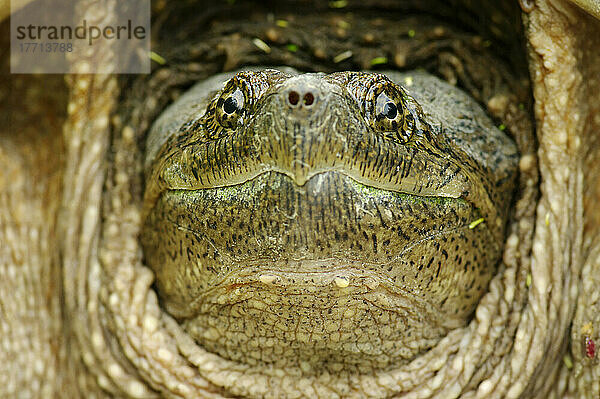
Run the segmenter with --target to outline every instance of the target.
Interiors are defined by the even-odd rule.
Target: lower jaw
[[[403,364],[434,345],[446,334],[451,326],[445,325],[431,309],[406,293],[392,293],[387,287],[371,277],[357,273],[351,276],[334,273],[321,274],[318,279],[311,279],[310,273],[300,280],[295,276],[287,276],[297,281],[293,287],[266,280],[265,276],[274,277],[281,282],[285,278],[275,273],[264,274],[262,283],[237,283],[221,286],[205,298],[197,315],[181,322],[183,327],[201,346],[225,359],[249,365],[267,365],[281,369],[296,368],[307,374],[334,373],[344,371],[363,374],[391,368]]]
[[[310,374],[345,371],[363,373],[397,367],[435,345],[450,329],[464,324],[491,275],[492,268],[479,275],[482,289],[471,295],[470,301],[464,305],[460,290],[472,280],[472,271],[440,262],[456,257],[451,248],[442,255],[438,242],[444,234],[468,242],[473,231],[467,227],[474,215],[472,206],[460,200],[419,197],[369,188],[336,173],[325,173],[298,188],[283,175],[271,172],[237,188],[165,193],[151,224],[173,231],[171,236],[183,241],[191,233],[198,237],[189,245],[196,255],[206,253],[206,265],[199,267],[196,261],[186,264],[185,251],[177,251],[170,267],[154,266],[164,307],[201,346],[225,359],[250,366],[257,365],[285,369],[294,368]],[[148,259],[171,259],[161,254],[163,241],[149,234],[145,253]],[[200,277],[197,281],[189,280],[189,274]],[[189,219],[190,215],[202,215],[202,219]],[[494,256],[480,249],[479,254]]]
[[[196,314],[195,304],[200,296],[222,283],[228,276],[241,270],[251,273],[255,280],[262,275],[269,280],[265,268],[281,272],[283,276],[291,276],[294,272],[317,273],[312,277],[316,279],[340,269],[369,270],[384,280],[394,280],[387,285],[391,288],[403,286],[420,291],[415,295],[423,298],[436,297],[439,305],[447,291],[458,292],[456,287],[446,288],[446,280],[466,283],[474,272],[461,265],[453,265],[446,261],[463,256],[458,244],[468,246],[477,241],[483,249],[488,236],[481,227],[476,233],[467,225],[478,216],[471,205],[462,200],[421,197],[365,187],[340,173],[328,172],[314,177],[304,186],[298,187],[286,176],[276,173],[264,174],[238,187],[229,187],[207,190],[166,192],[148,218],[148,227],[143,230],[142,240],[147,261],[157,274],[158,288],[169,312],[179,319],[188,318]],[[484,263],[491,254],[480,250],[479,263]]]

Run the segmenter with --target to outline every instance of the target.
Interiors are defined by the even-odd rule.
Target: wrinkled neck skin
[[[247,398],[284,397],[591,398],[600,397],[600,366],[597,355],[600,326],[598,298],[600,212],[598,208],[600,61],[595,38],[600,37],[599,22],[564,0],[521,2],[531,86],[516,59],[522,50],[518,43],[508,52],[502,35],[518,32],[519,6],[511,2],[410,2],[370,20],[362,8],[308,10],[294,3],[289,14],[264,10],[258,23],[236,4],[212,25],[215,10],[184,1],[156,4],[153,49],[170,62],[147,76],[128,76],[126,86],[114,75],[89,75],[90,62],[114,68],[111,48],[103,47],[72,64],[75,74],[67,76],[68,99],[61,78],[8,76],[27,90],[2,97],[1,120],[18,123],[0,132],[0,321],[0,397],[112,397]],[[326,369],[313,366],[327,363],[311,357],[300,333],[287,343],[293,354],[276,353],[281,343],[261,337],[264,327],[283,322],[269,311],[287,304],[266,302],[311,289],[304,300],[316,305],[305,309],[320,316],[312,326],[297,324],[299,332],[354,324],[359,316],[321,311],[325,308],[338,309],[361,297],[357,309],[370,318],[381,334],[394,314],[367,309],[366,295],[391,292],[410,309],[422,310],[431,324],[437,308],[418,305],[418,278],[412,277],[413,296],[396,295],[401,291],[387,276],[400,273],[367,268],[364,258],[385,256],[385,242],[357,231],[328,250],[328,259],[337,259],[333,252],[348,254],[341,277],[333,267],[308,285],[309,269],[332,267],[330,262],[280,262],[271,274],[257,272],[254,281],[238,267],[230,276],[242,284],[199,274],[179,280],[217,283],[214,289],[195,296],[201,300],[219,292],[214,307],[204,313],[207,322],[195,323],[196,314],[184,314],[176,296],[168,296],[159,275],[142,256],[141,229],[161,202],[175,197],[164,184],[142,218],[143,145],[148,130],[167,104],[200,79],[245,65],[292,65],[304,70],[364,70],[379,53],[387,53],[388,65],[402,69],[419,65],[468,91],[516,141],[520,155],[514,204],[511,208],[500,262],[467,324],[435,337],[416,354],[391,352],[387,359],[374,356],[379,344],[376,337],[357,345],[340,345],[349,359],[344,363],[332,330],[309,342],[334,358]],[[330,205],[309,202],[352,193],[356,209],[345,210],[333,202],[327,229],[332,232],[343,212],[377,223],[393,223],[380,206],[405,206],[411,194],[373,188],[337,171],[322,171],[298,186],[288,174],[270,169],[246,183],[245,201],[247,226],[234,239],[265,238],[247,247],[282,261],[281,241],[271,239],[275,226],[263,225],[248,235],[247,225],[261,222],[252,201],[262,192],[263,204],[276,204],[272,188],[277,182],[291,200],[284,212],[262,208],[265,217],[280,217],[280,227],[301,232],[295,243],[312,244],[301,256],[314,252],[324,218],[307,213]],[[227,313],[261,321],[242,350],[227,351],[238,335],[219,343],[220,331],[201,331],[196,325],[223,325],[213,310],[227,307],[237,294],[244,304],[244,293],[265,299]],[[194,206],[217,222],[228,209],[231,186],[208,188]],[[80,1],[76,12],[88,21],[106,20],[119,9],[104,10],[97,2]],[[432,11],[443,19],[465,23],[478,37],[421,17]],[[477,201],[444,197],[436,206],[469,206]],[[227,252],[226,241],[207,224],[203,233],[221,244],[216,249]],[[191,29],[192,46],[181,47],[180,32]],[[432,112],[407,84],[426,115],[442,115],[440,108]],[[305,37],[295,53],[286,46],[289,38]],[[340,61],[340,51],[351,46],[352,58]],[[268,43],[271,52],[258,49],[256,37]],[[296,355],[303,360],[293,367],[282,366]],[[475,160],[477,153],[464,150],[471,143],[463,141],[459,147]],[[417,7],[418,19],[407,15],[406,8]],[[472,229],[483,234],[489,220]],[[48,91],[57,94],[55,102],[46,100]],[[350,249],[350,238],[363,249]],[[295,276],[289,268],[306,268]],[[506,74],[508,62],[516,72]],[[535,141],[531,112],[535,112]],[[530,93],[536,101],[530,110]]]

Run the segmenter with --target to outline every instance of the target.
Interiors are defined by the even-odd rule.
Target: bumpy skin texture
[[[89,63],[113,64],[115,57],[107,46],[72,65],[76,74],[68,77],[69,101],[59,99],[65,93],[45,76],[23,85],[29,91],[2,91],[0,97],[19,100],[0,108],[4,125],[0,126],[0,341],[0,397],[147,398],[313,397],[525,398],[600,398],[600,361],[586,352],[586,343],[600,341],[600,234],[600,149],[600,55],[595,38],[600,37],[600,23],[563,0],[540,0],[527,3],[526,29],[539,149],[527,140],[529,128],[512,95],[496,91],[476,97],[515,136],[521,153],[518,198],[509,227],[502,264],[477,308],[473,319],[465,328],[453,330],[432,349],[394,372],[355,376],[337,372],[312,380],[290,370],[269,375],[253,372],[234,362],[224,365],[195,344],[170,316],[163,312],[155,296],[153,274],[142,262],[138,241],[140,223],[139,144],[148,127],[144,113],[157,114],[164,104],[152,96],[135,96],[134,118],[123,118],[113,112],[129,106],[120,100],[117,76],[87,74]],[[249,61],[237,56],[245,50],[255,56],[254,33],[246,33],[242,41],[228,41],[229,66]],[[98,8],[98,1],[78,1],[79,15],[97,25],[119,10]],[[164,69],[143,80],[149,91],[163,91]],[[36,106],[43,103],[67,110],[63,139],[58,138],[62,119],[52,107]],[[485,2],[463,2],[479,22]],[[444,54],[463,78],[470,70],[463,62]],[[0,75],[18,86],[28,79],[7,73]],[[165,75],[175,87],[181,84],[180,74]],[[448,2],[436,4],[416,2],[436,11]],[[162,20],[164,2],[158,2],[155,16]],[[203,78],[223,68],[206,68]],[[27,123],[14,125],[8,114]],[[189,72],[199,71],[198,64],[189,63]],[[268,65],[285,64],[285,56]],[[58,95],[46,102],[47,93]],[[337,53],[327,52],[328,61]]]
[[[270,70],[220,75],[191,89],[158,120],[149,138],[142,242],[147,263],[155,272],[164,307],[200,345],[224,358],[252,365],[268,364],[277,368],[300,368],[305,375],[332,372],[370,373],[400,365],[435,344],[452,329],[466,324],[498,264],[518,158],[516,146],[492,124],[475,101],[457,89],[426,73],[382,74],[351,72],[294,75]],[[226,82],[224,88],[215,94],[214,89]],[[410,92],[398,84],[409,84]]]

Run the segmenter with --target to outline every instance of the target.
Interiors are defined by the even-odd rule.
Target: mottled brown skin
[[[222,33],[211,39],[202,31],[188,41],[201,44],[206,51],[164,53],[182,38],[182,21],[166,5],[186,5],[185,16],[200,16],[199,23],[188,24],[196,30],[214,15],[202,5],[189,2],[155,2],[153,38],[169,32],[179,40],[164,40],[157,52],[171,62],[170,71],[158,70],[151,76],[140,76],[131,90],[115,75],[89,75],[90,63],[115,67],[109,43],[72,64],[75,75],[64,77],[10,75],[8,20],[4,24],[4,74],[0,74],[0,235],[0,397],[137,398],[369,398],[600,398],[600,360],[585,350],[590,341],[600,342],[600,206],[600,55],[596,38],[600,38],[600,22],[563,0],[522,2],[529,68],[535,105],[535,143],[527,101],[517,87],[529,89],[525,81],[498,74],[499,58],[514,61],[492,39],[487,53],[470,52],[436,28],[424,32],[423,24],[403,20],[408,3],[458,24],[473,19],[472,31],[486,38],[485,31],[511,35],[519,25],[503,10],[516,2],[374,2],[361,0],[320,21],[324,11],[295,10],[290,13],[259,15],[257,30],[230,19],[231,10],[249,2],[235,2],[224,20],[209,22]],[[500,265],[468,326],[450,331],[434,348],[390,372],[357,375],[340,372],[305,378],[292,368],[253,367],[216,357],[194,342],[162,307],[155,294],[154,273],[144,266],[139,246],[141,146],[154,117],[189,83],[241,65],[294,65],[304,70],[368,68],[373,57],[385,54],[396,67],[412,67],[427,59],[426,68],[466,89],[516,140],[520,153],[518,186],[506,233],[507,239]],[[349,9],[359,3],[364,11],[373,3],[400,7],[384,21],[368,26]],[[78,1],[77,8],[86,21],[108,20],[106,12],[96,1]],[[341,64],[334,59],[347,43],[355,56]],[[257,36],[272,47],[271,59],[253,44]],[[290,24],[276,35],[269,34],[282,17]],[[287,50],[288,38],[299,45],[296,53]],[[190,54],[187,65],[170,55]],[[414,38],[401,38],[418,26]],[[246,10],[258,8],[258,2],[248,5]],[[485,43],[472,36],[474,45]]]
[[[304,375],[332,372],[370,373],[402,364],[436,344],[449,330],[466,324],[493,274],[501,253],[508,207],[512,196],[518,156],[515,145],[485,116],[479,106],[462,92],[425,73],[379,74],[352,72],[294,75],[271,70],[217,76],[193,88],[157,121],[148,141],[147,174],[142,241],[147,264],[154,270],[164,307],[202,347],[226,359],[252,365],[300,369]],[[215,94],[215,89],[226,81],[224,88]]]

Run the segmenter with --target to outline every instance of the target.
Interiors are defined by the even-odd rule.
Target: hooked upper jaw
[[[176,140],[177,144],[165,145],[154,165],[147,190],[144,211],[144,216],[161,191],[176,189],[192,190],[228,186],[240,184],[266,172],[276,171],[287,175],[301,186],[313,176],[328,171],[339,171],[366,185],[388,190],[426,196],[457,198],[477,191],[474,185],[473,171],[444,153],[424,120],[419,122],[417,131],[413,132],[415,143],[408,145],[399,142],[371,127],[356,100],[344,88],[325,80],[321,74],[306,74],[292,77],[265,90],[264,94],[254,102],[236,130],[216,140],[202,140],[203,130],[215,123],[211,121],[206,125],[198,125],[197,130],[183,131]],[[304,104],[307,95],[311,100],[310,105]],[[490,204],[477,204],[484,209]]]

